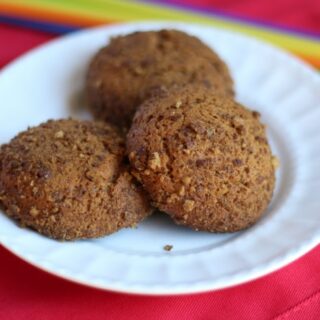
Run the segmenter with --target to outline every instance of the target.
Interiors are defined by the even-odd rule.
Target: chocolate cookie
[[[163,30],[147,32],[137,32],[124,36],[113,38],[107,46],[101,49],[93,59],[88,71],[86,86],[89,106],[96,119],[107,120],[119,125],[129,125],[138,105],[160,88],[170,88],[174,86],[180,86],[191,83],[199,83],[223,95],[233,96],[233,82],[226,65],[215,52],[197,38],[177,30]]]
[[[141,105],[136,114],[127,138],[127,150],[134,174],[141,182],[153,201],[155,206],[167,213],[179,224],[187,225],[197,230],[204,230],[214,232],[232,232],[246,228],[256,222],[266,209],[272,196],[275,182],[275,171],[272,154],[266,137],[264,125],[259,121],[259,113],[248,109],[230,99],[216,95],[202,87],[190,86],[151,98]]]
[[[124,140],[115,128],[105,123],[85,122],[73,120],[52,120],[19,134],[8,144],[2,146],[0,150],[0,201],[7,215],[17,220],[23,225],[34,229],[43,234],[53,238],[67,240],[100,237],[115,232],[121,228],[133,226],[147,216],[151,211],[145,195],[128,171],[125,161],[125,155]]]

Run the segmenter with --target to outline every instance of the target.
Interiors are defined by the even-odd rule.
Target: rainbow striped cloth
[[[104,24],[143,20],[166,20],[205,24],[243,33],[269,42],[290,51],[320,70],[320,15],[319,18],[318,31],[299,31],[270,23],[262,22],[258,20],[242,18],[233,14],[229,14],[215,8],[215,5],[204,0],[194,1],[163,0],[153,1],[105,0],[0,0],[0,22],[9,23],[53,33],[62,34],[83,28]],[[271,5],[269,0],[265,0],[260,2]],[[249,1],[242,1],[244,6]],[[225,2],[230,5],[230,0]]]

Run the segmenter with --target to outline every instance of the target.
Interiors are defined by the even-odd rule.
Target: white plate
[[[140,225],[137,230],[124,230],[102,239],[64,243],[48,239],[32,231],[18,227],[4,215],[0,213],[0,241],[8,249],[30,263],[56,275],[91,286],[123,292],[147,294],[178,294],[199,292],[221,288],[241,283],[268,273],[285,265],[307,252],[320,241],[320,198],[318,193],[320,186],[320,78],[311,68],[286,53],[253,39],[213,28],[175,23],[133,23],[82,31],[54,41],[22,57],[2,71],[0,77],[0,143],[7,142],[20,131],[51,118],[60,118],[74,115],[74,105],[78,103],[88,62],[94,53],[112,36],[140,30],[153,30],[161,28],[177,28],[199,37],[217,51],[229,65],[235,80],[238,100],[262,113],[264,122],[268,123],[268,131],[274,152],[280,158],[281,166],[277,176],[277,185],[272,204],[261,221],[249,230],[235,234],[219,235],[193,231],[174,225],[166,215],[155,215]],[[174,246],[170,253],[162,250],[167,243]],[[81,117],[89,116],[84,113]]]

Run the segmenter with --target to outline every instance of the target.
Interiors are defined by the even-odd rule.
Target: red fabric
[[[37,31],[27,30],[29,29],[22,29],[18,27],[9,26],[4,24],[0,24],[0,68],[18,56],[35,47],[53,38],[53,35]]]
[[[97,290],[75,284],[55,277],[33,267],[17,258],[0,246],[0,319],[11,320],[61,319],[76,320],[88,319],[92,320],[101,319],[133,320],[138,319],[168,320],[172,319],[186,320],[236,319],[255,320],[274,319],[281,320],[294,319],[305,320],[320,319],[320,246],[290,265],[272,274],[246,284],[224,290],[202,294],[194,295],[170,297],[147,297],[119,294]],[[0,66],[5,64],[23,52],[52,38],[52,35],[47,35],[43,33],[0,25]]]
[[[276,24],[277,25],[292,28],[298,30],[315,32],[320,35],[320,0],[279,0],[275,1],[267,0],[188,0],[164,0],[165,2],[186,5],[191,5],[197,8],[207,9],[210,13],[210,9],[217,10],[221,10],[222,12],[234,14],[240,17],[253,19],[253,20]]]
[[[0,319],[11,320],[49,320],[66,319],[71,320],[94,319],[139,320],[143,319],[162,320],[210,320],[214,319],[225,320],[262,320],[266,319],[281,320],[295,319],[300,320],[318,320],[320,316],[320,246],[300,259],[279,271],[249,283],[235,287],[214,292],[194,295],[170,297],[149,297],[119,294],[97,290],[75,284],[53,276],[39,270],[27,264],[0,247]]]

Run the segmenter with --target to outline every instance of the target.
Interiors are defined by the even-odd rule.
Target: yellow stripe
[[[39,8],[54,9],[63,12],[84,14],[89,17],[92,18],[122,21],[151,20],[175,20],[184,22],[205,24],[243,33],[258,38],[265,40],[291,51],[299,52],[305,55],[310,55],[320,57],[320,41],[313,40],[280,32],[275,31],[260,27],[254,27],[241,23],[230,21],[215,17],[211,17],[199,14],[191,13],[184,11],[152,4],[123,0],[35,0],[16,0],[15,4],[19,3],[24,6],[35,6]],[[0,3],[10,3],[12,0],[0,0]]]

